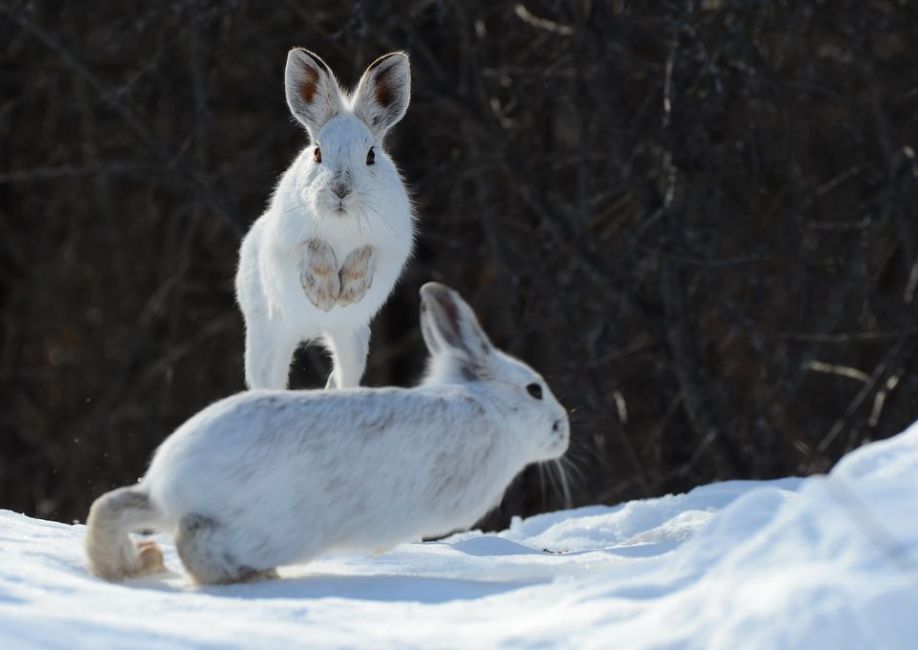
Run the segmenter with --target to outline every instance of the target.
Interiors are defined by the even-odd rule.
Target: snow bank
[[[330,558],[307,566],[283,569],[281,581],[224,587],[196,588],[187,583],[172,546],[163,540],[172,574],[114,585],[87,576],[81,558],[82,527],[41,521],[0,510],[0,648],[205,647],[417,647],[558,646],[582,648],[696,647],[711,648],[918,648],[918,424],[896,438],[863,447],[843,459],[828,477],[761,482],[729,482],[700,487],[687,494],[547,514],[520,521],[498,534],[464,533],[440,542],[404,545],[380,557]]]

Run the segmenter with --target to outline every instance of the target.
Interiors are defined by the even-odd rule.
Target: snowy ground
[[[441,542],[405,545],[378,558],[336,558],[282,571],[282,581],[199,589],[187,583],[171,545],[166,544],[171,574],[115,586],[87,576],[80,553],[84,527],[45,522],[0,510],[0,648],[211,647],[472,647],[671,648],[918,648],[918,424],[898,437],[861,448],[844,459],[827,478],[712,484],[682,495],[548,514],[517,522],[501,534],[466,533]]]

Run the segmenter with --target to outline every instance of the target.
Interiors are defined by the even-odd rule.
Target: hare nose
[[[339,199],[344,199],[349,195],[350,191],[349,187],[344,184],[337,184],[332,187],[332,191],[335,196]]]

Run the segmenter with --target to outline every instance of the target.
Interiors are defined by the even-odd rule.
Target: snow
[[[736,481],[702,486],[686,494],[546,514],[515,522],[499,534],[463,533],[438,542],[407,544],[378,557],[336,557],[281,570],[282,580],[204,589],[188,584],[169,539],[161,538],[172,573],[113,585],[86,575],[82,558],[83,527],[37,520],[0,510],[0,648],[350,647],[789,648],[918,648],[918,424],[897,437],[861,447],[844,458],[828,476],[761,482]]]

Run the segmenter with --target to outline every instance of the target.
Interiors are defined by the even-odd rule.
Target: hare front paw
[[[365,296],[372,284],[374,272],[375,249],[367,245],[353,250],[346,259],[340,271],[340,293],[337,303],[343,306],[358,302]]]
[[[327,312],[335,305],[339,298],[341,287],[337,266],[337,260],[333,249],[324,241],[315,239],[307,242],[305,255],[300,265],[300,276],[301,284],[308,299],[317,307]]]

